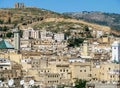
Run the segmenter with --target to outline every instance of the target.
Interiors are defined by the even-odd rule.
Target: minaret
[[[88,46],[88,41],[85,40],[83,43],[82,54],[84,56],[88,56],[89,55],[88,50],[89,44]]]
[[[14,31],[14,46],[15,50],[20,51],[20,31],[17,27]]]
[[[119,62],[120,60],[120,43],[117,41],[115,41],[112,45],[112,61],[115,62]]]

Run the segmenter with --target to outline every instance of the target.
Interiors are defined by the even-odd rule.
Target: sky
[[[119,13],[120,15],[120,0],[0,0],[0,8],[7,8],[9,7],[13,8],[14,7],[14,3],[17,2],[23,3],[27,6],[34,6],[39,8],[43,8],[49,10],[61,13],[66,12],[74,12],[89,11],[97,11],[104,12],[115,13]]]

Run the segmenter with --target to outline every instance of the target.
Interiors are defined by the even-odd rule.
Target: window
[[[86,70],[83,71],[86,72]]]
[[[7,70],[7,68],[4,69]]]
[[[92,75],[93,74],[88,74],[88,77],[91,77]]]
[[[0,67],[2,70],[3,68],[4,67]]]
[[[82,70],[79,71],[82,72]]]

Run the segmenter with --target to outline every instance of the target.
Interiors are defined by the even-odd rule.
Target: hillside
[[[18,26],[22,29],[29,27],[32,27],[40,29],[46,29],[56,32],[63,32],[67,31],[68,32],[70,30],[79,30],[84,29],[85,26],[91,27],[94,30],[101,30],[109,32],[111,32],[111,28],[107,26],[104,26],[96,24],[89,22],[87,22],[83,20],[78,20],[70,17],[63,14],[61,14],[47,10],[38,8],[21,8],[23,9],[17,8],[7,8],[5,9],[0,9],[0,31],[4,31],[5,32],[10,30],[8,29],[11,29],[15,27],[19,27]]]
[[[20,25],[24,25],[31,24],[35,22],[41,21],[47,18],[51,18],[51,17],[55,18],[60,17],[64,17],[65,19],[65,16],[58,13],[57,13],[50,11],[42,9],[34,8],[21,8],[23,9],[17,8],[8,8],[4,9],[0,9],[0,24],[3,25],[1,24],[6,25],[12,27]]]
[[[120,30],[120,14],[110,13],[95,12],[90,12],[84,11],[82,12],[75,12],[63,13],[64,15],[69,16],[73,18],[79,19],[92,23],[94,23],[107,26],[111,27],[113,29]]]

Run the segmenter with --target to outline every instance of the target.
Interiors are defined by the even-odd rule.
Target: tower
[[[88,50],[89,52],[89,46],[88,41],[84,41],[83,43],[82,54],[84,56],[88,56],[89,55]]]
[[[19,51],[20,49],[20,31],[17,27],[14,31],[14,46],[15,50]]]
[[[112,45],[112,61],[115,62],[113,61],[118,62],[120,61],[120,43],[117,41],[115,41]]]

